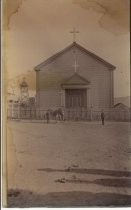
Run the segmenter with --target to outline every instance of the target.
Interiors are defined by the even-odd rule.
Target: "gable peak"
[[[35,71],[39,71],[42,66],[44,66],[59,56],[64,53],[71,49],[72,47],[76,47],[80,50],[92,57],[96,60],[102,63],[103,63],[103,65],[107,66],[110,70],[114,70],[116,67],[106,61],[95,54],[89,51],[80,45],[75,41],[72,41],[74,42],[59,52],[50,57],[46,60],[38,65],[34,68]]]

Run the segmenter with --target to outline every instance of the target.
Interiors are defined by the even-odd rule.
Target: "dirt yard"
[[[8,121],[8,140],[8,189],[8,206],[11,207],[53,206],[58,207],[63,206],[67,207],[80,206],[131,206],[131,143],[129,139],[130,131],[130,127],[129,123],[116,123],[106,122],[105,126],[102,126],[100,122],[76,122],[53,123],[47,124],[42,122],[26,121]]]

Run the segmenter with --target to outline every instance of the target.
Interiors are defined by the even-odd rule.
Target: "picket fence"
[[[65,120],[74,121],[97,121],[101,120],[101,111],[99,110],[92,110],[94,109],[88,110],[72,110],[64,109],[64,116]],[[26,108],[28,109],[21,109],[18,107],[16,108],[8,108],[7,113],[8,120],[9,119],[37,119],[46,120],[46,114],[47,110],[45,110],[41,109],[41,110],[32,109]],[[130,121],[130,111],[128,110],[112,109],[108,109],[110,110],[104,110],[105,118],[105,120],[110,121]],[[54,117],[50,116],[51,120],[55,119]]]

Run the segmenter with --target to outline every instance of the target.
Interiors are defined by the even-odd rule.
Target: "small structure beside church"
[[[23,80],[20,85],[20,96],[21,94],[20,99],[20,103],[24,105],[27,105],[29,101],[29,94],[28,85],[24,77]]]
[[[122,103],[118,103],[114,105],[114,109],[118,109],[123,110],[130,111],[129,107]]]
[[[10,95],[8,94],[10,97],[8,97],[7,106],[8,104],[7,113],[7,117],[11,119],[29,119],[33,118],[33,120],[36,116],[36,110],[35,101],[35,97],[29,97],[29,90],[28,85],[24,77],[23,79],[19,86],[20,88],[20,96],[16,98],[18,99],[16,100],[13,99],[15,98],[10,96],[12,96],[10,93]],[[13,94],[14,97],[16,95],[14,94]]]

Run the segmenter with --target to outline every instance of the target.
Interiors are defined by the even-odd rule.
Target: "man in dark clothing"
[[[48,124],[49,123],[49,119],[50,115],[49,110],[47,110],[46,115],[46,119]]]
[[[105,114],[104,113],[102,109],[101,115],[102,125],[104,125]]]

